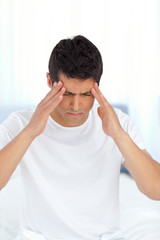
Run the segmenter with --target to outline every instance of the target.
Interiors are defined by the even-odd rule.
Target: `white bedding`
[[[121,220],[121,226],[124,232],[126,239],[131,240],[160,240],[160,201],[155,201],[148,198],[141,193],[138,189],[135,183],[132,178],[125,174],[121,174],[120,179],[120,198]]]
[[[120,198],[121,220],[121,226],[125,236],[127,240],[160,240],[160,201],[154,201],[149,199],[139,192],[132,178],[125,174],[120,174]],[[17,177],[18,173],[18,169],[16,174],[14,174],[11,180],[8,184],[0,193],[0,240],[15,240],[19,232],[19,225],[18,221],[23,199],[21,186],[19,178]]]

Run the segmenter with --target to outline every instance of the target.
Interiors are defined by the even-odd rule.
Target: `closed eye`
[[[62,95],[67,96],[73,96],[77,94],[67,91],[69,92],[66,92]],[[91,92],[88,92],[84,93],[80,93],[81,96],[91,96],[93,94]]]
[[[70,96],[74,95],[74,94],[70,92],[66,92],[62,95],[66,96]]]
[[[91,96],[93,94],[91,92],[87,92],[80,95],[87,96]]]

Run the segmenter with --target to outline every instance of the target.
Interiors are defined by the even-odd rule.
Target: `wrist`
[[[33,141],[37,136],[32,128],[28,125],[22,130],[23,135],[24,133],[25,138],[29,140],[29,141]]]
[[[112,136],[113,139],[116,143],[117,144],[122,141],[122,140],[128,136],[128,135],[124,130],[123,128],[119,128],[115,133],[113,137]]]

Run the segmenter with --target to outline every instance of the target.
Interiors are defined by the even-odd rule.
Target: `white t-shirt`
[[[50,116],[49,118],[46,127],[43,133],[32,142],[20,163],[21,174],[25,198],[22,226],[35,232],[40,233],[48,240],[94,240],[103,239],[103,236],[107,236],[108,232],[116,232],[119,227],[119,178],[120,168],[123,158],[119,150],[111,137],[105,135],[102,129],[102,123],[97,113],[97,107],[94,106],[90,113],[86,122],[80,126],[76,127],[64,127],[55,122]],[[29,122],[33,114],[34,110],[22,111],[11,114],[9,118],[0,125],[0,147],[2,148],[16,136]],[[142,149],[144,149],[143,142],[135,126],[130,117],[119,110],[115,109],[117,115],[123,128],[131,137],[136,144]]]

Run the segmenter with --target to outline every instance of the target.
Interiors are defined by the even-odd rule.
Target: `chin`
[[[86,118],[84,118],[80,120],[69,120],[65,119],[67,120],[65,121],[69,128],[70,127],[76,127],[82,125],[86,120]]]

